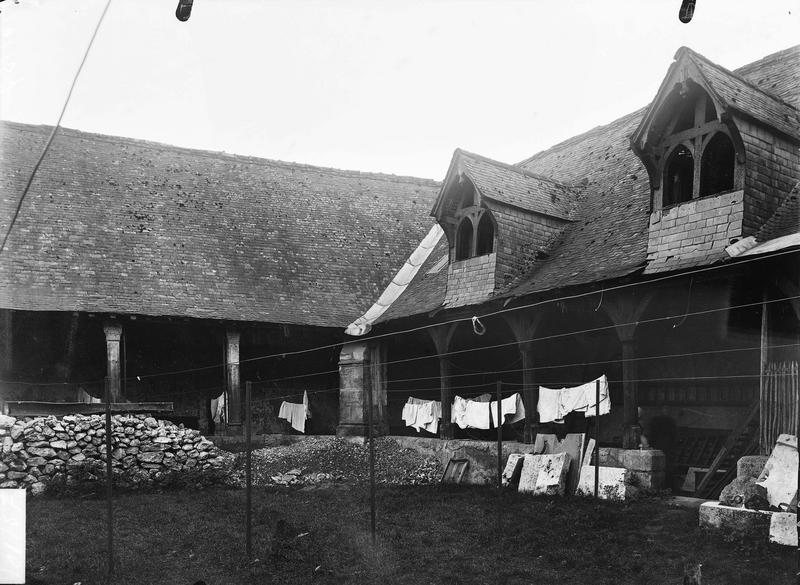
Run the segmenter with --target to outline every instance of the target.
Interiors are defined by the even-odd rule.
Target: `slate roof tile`
[[[650,203],[650,189],[646,170],[629,147],[629,139],[639,125],[647,109],[643,108],[619,119],[576,136],[520,162],[517,166],[537,176],[550,178],[563,185],[579,185],[583,188],[573,198],[572,223],[567,225],[544,256],[528,263],[525,270],[494,296],[516,296],[621,277],[642,270],[646,264]],[[709,81],[735,107],[795,135],[799,130],[796,106],[800,100],[797,94],[800,80],[800,45],[769,56],[731,72],[692,52]],[[431,279],[424,266],[415,280],[384,316],[384,320],[432,311],[442,305],[447,284],[446,269]],[[678,270],[712,263],[726,259],[723,251],[709,254],[678,258],[647,267],[650,272]],[[797,196],[784,201],[781,217],[762,229],[781,234],[797,215]],[[440,256],[434,253],[431,262]]]
[[[762,243],[777,238],[800,232],[800,185],[796,185],[789,196],[783,201],[781,205],[767,221],[758,231],[755,235],[756,242]]]
[[[560,183],[550,178],[544,177],[522,168],[497,161],[458,149],[454,158],[484,197],[523,209],[563,219],[569,219],[573,212],[580,189]]]
[[[780,51],[734,70],[736,74],[762,90],[780,99],[800,110],[800,65],[800,44]]]
[[[778,97],[767,92],[751,81],[712,62],[687,48],[682,48],[691,54],[693,60],[719,97],[731,107],[771,126],[792,137],[800,138],[800,111],[794,106]]]
[[[379,323],[406,316],[426,313],[441,307],[445,298],[447,283],[448,268],[446,264],[439,270],[435,272],[430,272],[448,253],[448,245],[447,238],[443,236],[406,290],[377,321]]]
[[[0,261],[0,307],[27,310],[111,312],[344,327],[370,306],[430,227],[429,211],[440,185],[431,180],[331,169],[173,147],[162,144],[65,130],[60,130],[33,183]],[[4,231],[50,128],[5,122],[0,124],[0,229]]]

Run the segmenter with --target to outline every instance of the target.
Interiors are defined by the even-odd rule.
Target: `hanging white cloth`
[[[226,410],[225,392],[223,392],[216,398],[211,400],[211,406],[210,406],[212,418],[215,423],[224,423],[228,418],[225,416]]]
[[[451,411],[451,421],[463,429],[471,428],[480,429],[487,429],[491,428],[489,408],[491,404],[489,400],[481,402],[474,400],[466,400],[459,396],[455,396]]]
[[[595,416],[596,412],[596,387],[598,380],[600,384],[600,396],[599,411],[600,415],[609,414],[611,407],[611,402],[607,379],[605,373],[600,378],[576,387],[556,389],[540,386],[539,399],[537,406],[540,422],[545,423],[550,422],[563,423],[563,419],[569,412],[582,412],[586,417]]]
[[[435,435],[438,431],[439,420],[441,417],[441,402],[437,401],[419,399],[410,396],[403,409],[402,418],[407,426],[414,428],[419,432],[421,428]]]
[[[293,428],[301,433],[305,433],[305,421],[311,417],[308,401],[307,391],[303,391],[303,403],[291,403],[284,401],[281,405],[279,410],[278,417],[288,421]]]
[[[500,424],[512,424],[525,418],[525,410],[521,395],[516,393],[500,401],[502,421]],[[490,413],[493,427],[499,426],[497,420],[497,402],[495,401],[490,403]]]

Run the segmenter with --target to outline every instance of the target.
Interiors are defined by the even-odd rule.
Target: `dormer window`
[[[668,206],[692,200],[694,183],[694,158],[688,147],[680,143],[672,152],[667,159],[665,171],[663,205]]]
[[[703,197],[707,197],[742,188],[744,180],[743,152],[736,128],[721,115],[711,96],[701,86],[690,79],[673,84],[672,90],[665,95],[646,127],[646,137],[643,143],[639,143],[640,156],[650,172],[654,209],[666,208]],[[738,160],[735,139],[740,144]]]
[[[473,207],[464,209],[458,214],[462,216],[456,233],[455,254],[455,260],[458,261],[493,253],[495,245],[495,223],[491,214],[486,208]]]
[[[493,252],[494,246],[494,227],[493,220],[489,212],[484,212],[481,216],[478,224],[476,242],[476,255],[479,256]]]
[[[463,260],[475,255],[472,253],[473,247],[473,238],[474,228],[470,217],[466,216],[460,222],[457,233],[456,250],[456,260]]]
[[[733,143],[729,137],[723,132],[718,132],[704,145],[700,173],[701,174],[700,197],[731,190],[734,189],[735,150]]]

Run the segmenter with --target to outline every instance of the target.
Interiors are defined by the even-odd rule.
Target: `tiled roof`
[[[595,128],[524,160],[517,166],[540,177],[549,177],[563,185],[581,185],[581,194],[573,198],[575,205],[571,224],[566,225],[561,234],[544,253],[531,258],[524,271],[495,296],[516,296],[621,277],[639,271],[646,264],[650,201],[650,189],[647,173],[638,157],[631,151],[629,140],[646,112],[644,108],[606,125]],[[800,123],[796,108],[800,66],[800,47],[794,47],[741,68],[733,74],[692,52],[692,56],[710,83],[731,106],[793,135],[797,135]],[[434,275],[427,274],[428,266],[424,266],[410,286],[384,316],[383,321],[432,311],[442,306],[447,284],[447,268]],[[763,229],[778,233],[797,216],[797,196],[784,203],[782,219]],[[716,252],[709,256],[694,256],[688,262],[677,258],[670,271],[720,261],[725,255]],[[431,266],[442,256],[435,250],[428,259]]]
[[[767,56],[759,60],[736,69],[735,73],[748,81],[762,90],[777,97],[796,108],[800,108],[800,65],[800,44]]]
[[[378,319],[378,323],[406,316],[427,313],[441,307],[444,302],[447,284],[448,268],[446,264],[438,271],[430,272],[437,265],[442,258],[448,256],[448,245],[447,238],[442,237],[405,292],[399,296],[384,314]]]
[[[800,233],[800,185],[796,185],[789,196],[783,201],[781,205],[770,218],[759,230],[755,235],[755,240],[760,243],[795,233]]]
[[[688,53],[719,98],[723,100],[729,107],[755,118],[784,133],[800,140],[800,111],[789,103],[767,92],[751,81],[712,62],[684,46],[678,51],[677,59],[683,50]]]
[[[475,186],[484,197],[523,209],[563,219],[569,219],[574,209],[579,189],[555,181],[551,178],[541,176],[519,167],[503,163],[475,154],[458,149],[454,156],[454,161],[473,182]]]
[[[574,223],[566,228],[557,247],[553,249],[545,261],[536,263],[531,271],[512,282],[505,292],[517,295],[617,277],[636,271],[644,265],[647,254],[647,246],[650,191],[647,173],[641,162],[630,149],[628,139],[640,122],[643,110],[634,113],[569,140],[536,155],[521,163],[524,168],[567,182],[586,181],[585,194],[579,201],[579,213]]]
[[[34,181],[0,261],[0,307],[27,310],[80,311],[179,316],[344,327],[370,306],[432,225],[429,213],[440,184],[430,180],[330,169],[180,148],[160,144],[66,130],[60,130]],[[12,211],[51,128],[6,122],[0,124],[0,228],[4,234]]]

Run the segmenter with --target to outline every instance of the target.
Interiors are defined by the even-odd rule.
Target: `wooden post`
[[[120,323],[115,321],[106,320],[103,324],[103,328],[106,340],[107,356],[107,376],[109,380],[110,401],[115,403],[124,401],[121,391],[120,348],[120,341],[122,333],[122,327]]]
[[[519,343],[519,349],[522,361],[523,375],[523,393],[525,408],[524,433],[524,442],[528,444],[533,444],[536,438],[538,423],[538,407],[539,391],[538,387],[535,383],[533,343],[529,341]]]
[[[74,312],[69,317],[69,327],[65,346],[64,369],[64,381],[69,382],[71,375],[76,352],[77,340],[77,335],[80,319],[80,313]],[[124,371],[123,373],[123,381],[124,379]]]
[[[428,331],[433,341],[438,356],[440,375],[440,388],[442,412],[442,419],[439,427],[441,439],[452,439],[454,436],[454,431],[451,419],[451,407],[453,398],[451,389],[450,370],[450,365],[447,354],[445,355],[448,351],[452,337],[458,324],[451,324],[430,328]]]
[[[225,341],[226,385],[227,396],[226,399],[226,405],[228,412],[228,426],[233,428],[232,434],[240,434],[242,423],[242,408],[239,360],[240,362],[240,331],[233,329],[226,329]]]
[[[623,448],[630,449],[638,448],[641,437],[641,430],[638,419],[638,402],[637,389],[638,370],[633,336],[621,340],[622,350],[623,403],[623,419],[624,423]]]

